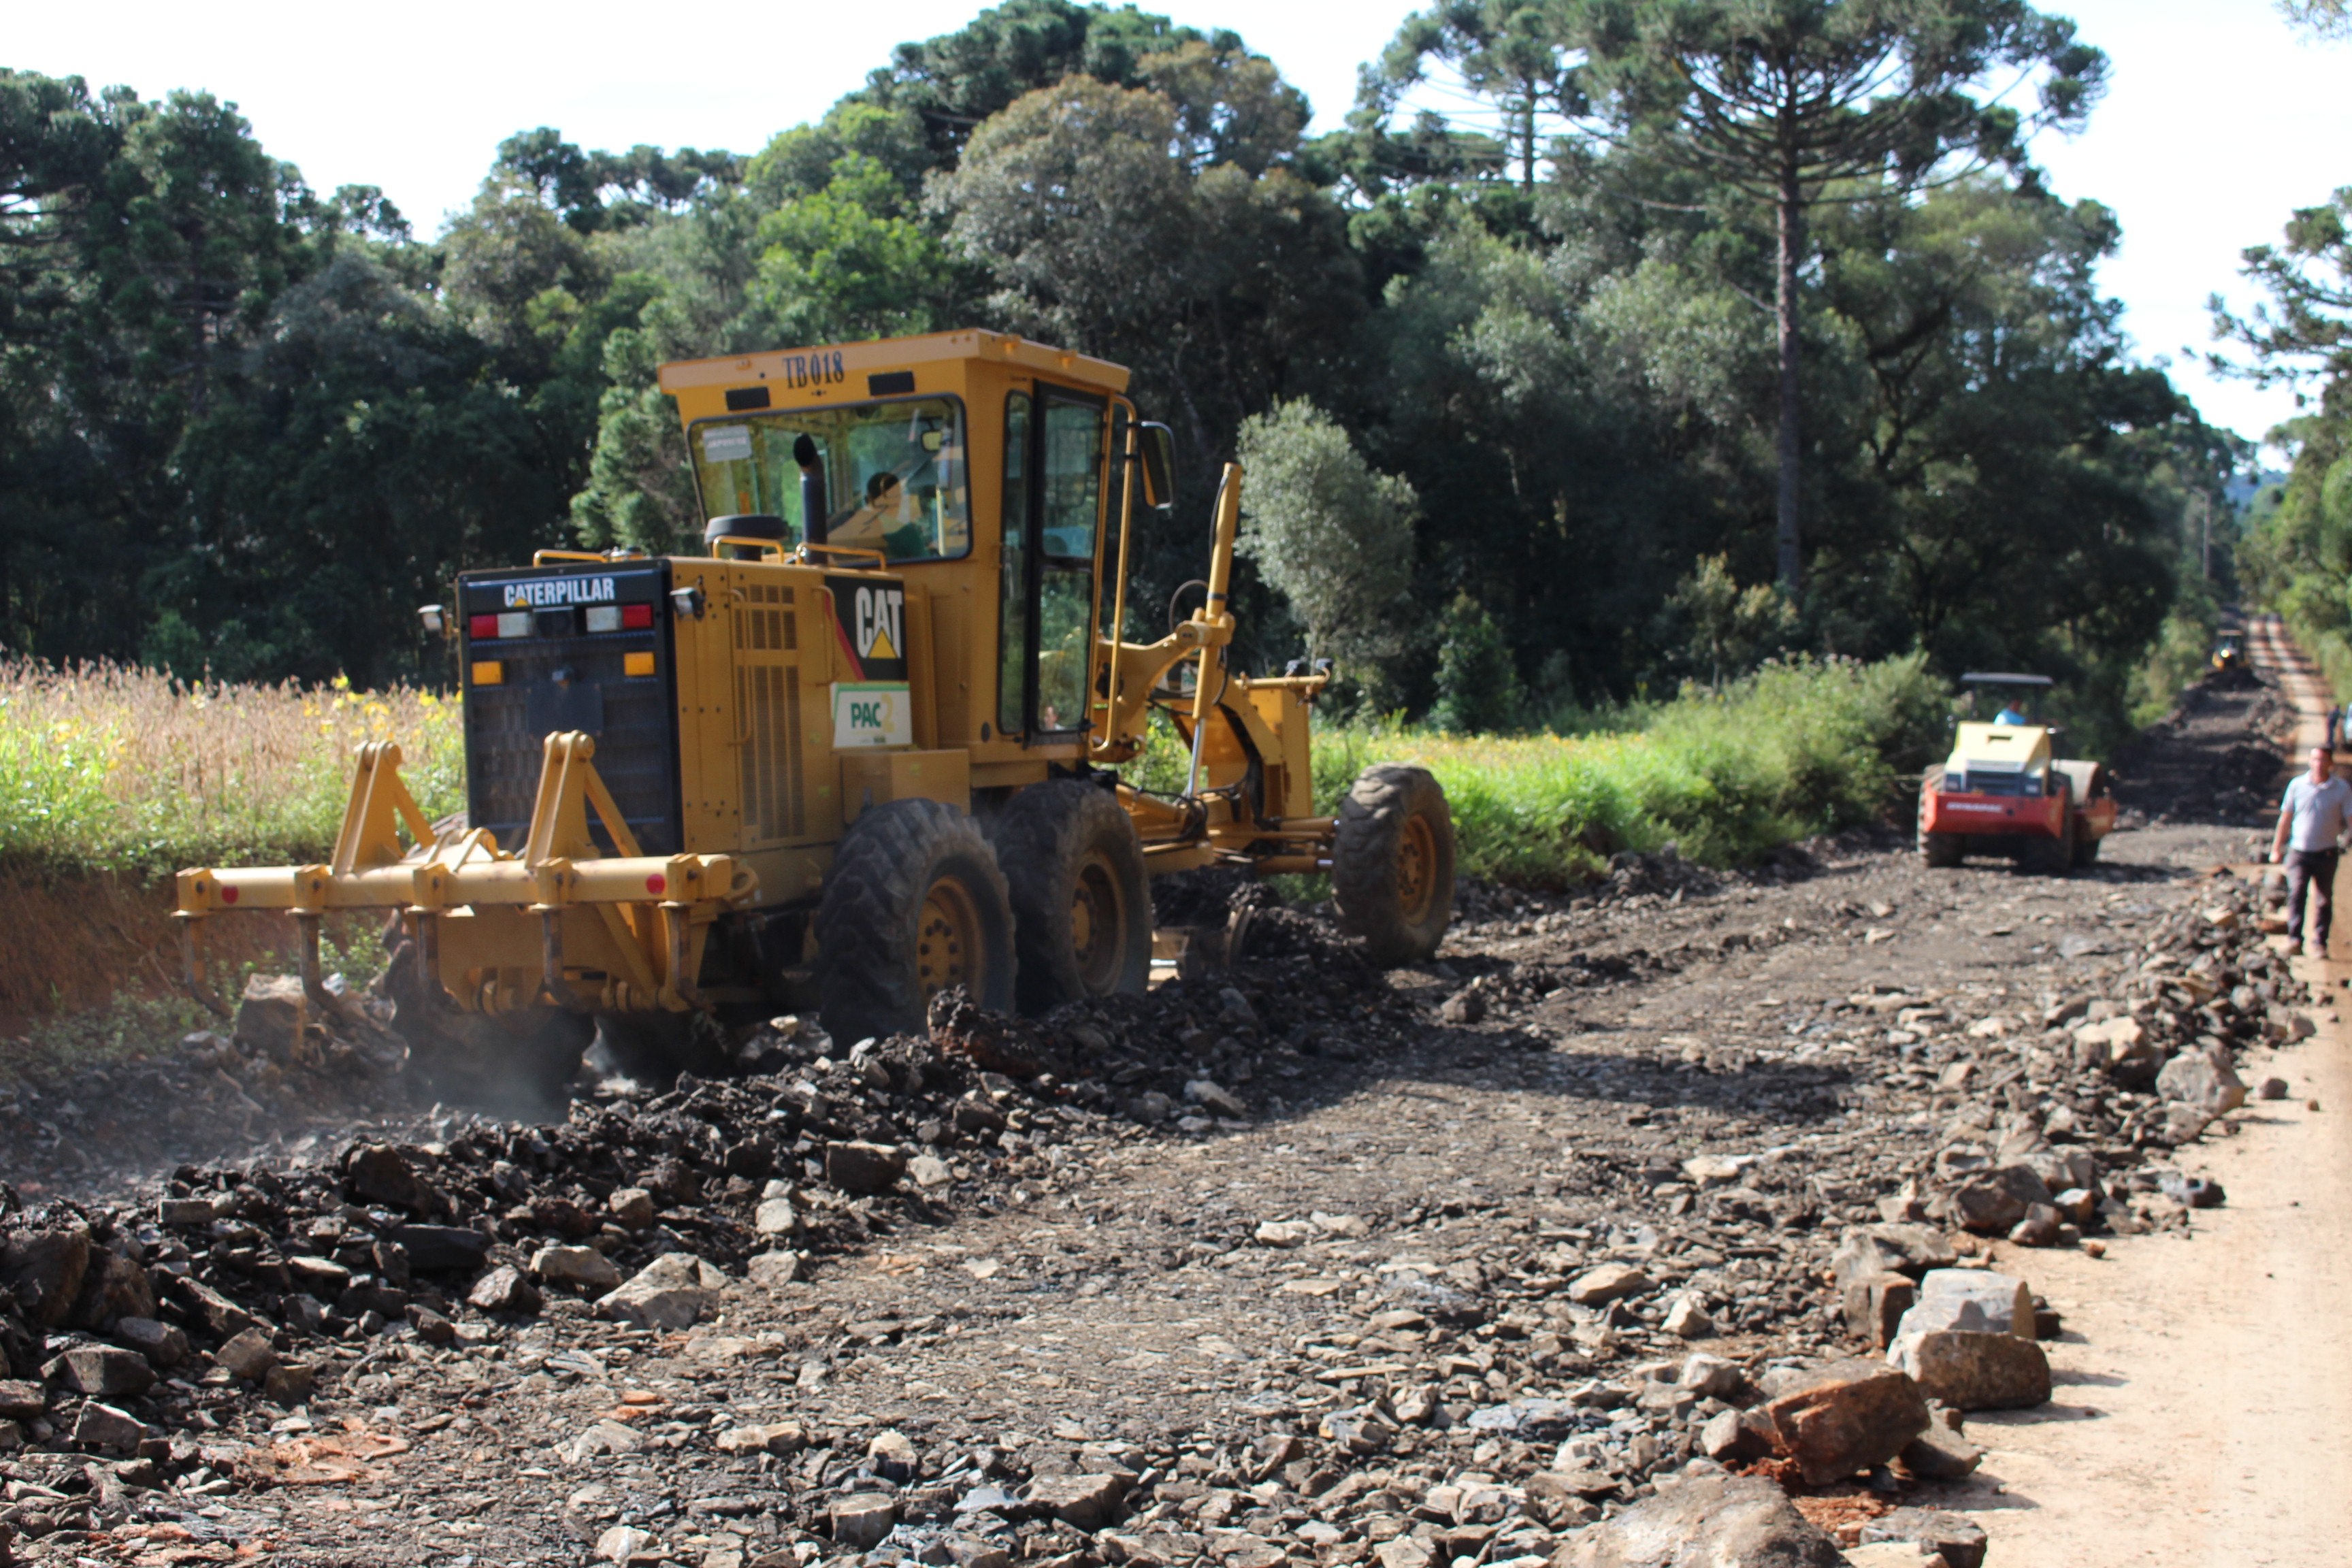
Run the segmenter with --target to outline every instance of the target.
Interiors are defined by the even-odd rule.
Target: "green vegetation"
[[[1770,664],[1715,691],[1693,684],[1672,700],[1585,716],[1580,735],[1466,736],[1395,722],[1344,724],[1318,731],[1314,761],[1317,809],[1329,812],[1360,769],[1378,760],[1416,762],[1438,773],[1454,803],[1465,872],[1520,884],[1562,886],[1585,879],[1617,848],[1652,849],[1674,840],[1687,857],[1718,866],[1750,860],[1793,838],[1883,816],[1941,742],[1947,694],[1916,654],[1874,665],[1804,658]],[[363,740],[396,740],[404,751],[404,775],[429,816],[462,807],[456,706],[412,689],[366,695],[342,688],[184,686],[155,672],[109,667],[55,673],[19,664],[0,668],[0,866],[27,872],[109,870],[148,879],[196,864],[306,863],[328,854],[348,795],[352,752]],[[1188,760],[1171,726],[1156,719],[1149,750],[1129,775],[1150,789],[1181,789]],[[381,963],[370,932],[352,930],[337,960],[364,973]]]
[[[1672,841],[1689,858],[1717,866],[1747,862],[1802,837],[1886,817],[1944,740],[1948,693],[1916,654],[1874,665],[1800,659],[1767,666],[1716,692],[1693,686],[1662,706],[1620,715],[1626,729],[1582,737],[1454,737],[1399,729],[1351,728],[1321,739],[1316,761],[1318,802],[1330,808],[1360,768],[1375,761],[1405,761],[1429,767],[1445,786],[1454,814],[1462,870],[1507,883],[1559,888],[1588,879],[1618,849],[1654,850]]]
[[[413,689],[362,694],[343,684],[317,688],[184,683],[133,667],[93,666],[58,671],[18,661],[0,665],[0,867],[33,872],[111,871],[146,879],[199,865],[306,863],[329,853],[350,792],[353,752],[365,740],[395,740],[404,752],[404,777],[429,816],[463,809],[462,757],[455,703]]]
[[[1717,867],[1752,862],[1780,846],[1815,834],[1902,815],[1918,771],[1944,750],[1950,694],[1916,654],[1873,664],[1801,658],[1769,664],[1717,691],[1692,684],[1671,700],[1587,716],[1587,733],[1465,736],[1393,722],[1352,724],[1318,731],[1314,761],[1316,809],[1334,812],[1352,780],[1371,763],[1395,761],[1428,766],[1444,785],[1453,809],[1461,871],[1513,885],[1561,888],[1590,879],[1616,850],[1654,850],[1672,841],[1685,857]],[[1172,728],[1156,722],[1150,749],[1129,774],[1149,789],[1181,789],[1187,759]]]
[[[540,126],[503,142],[471,208],[425,237],[369,186],[315,193],[198,83],[157,100],[20,70],[0,79],[0,647],[41,659],[140,662],[196,680],[440,684],[446,670],[411,616],[461,567],[520,559],[539,544],[682,544],[700,522],[672,405],[653,383],[659,361],[969,324],[1010,328],[1129,364],[1141,405],[1175,429],[1179,504],[1139,527],[1134,604],[1155,607],[1197,572],[1218,466],[1244,446],[1267,481],[1236,595],[1252,668],[1330,651],[1358,704],[1473,729],[1624,701],[1798,653],[2047,669],[2115,723],[2189,568],[2182,542],[2242,455],[2126,344],[2094,274],[2119,237],[2096,201],[2053,195],[2019,153],[2030,126],[2093,113],[2104,61],[2066,23],[2015,0],[1756,5],[1745,0],[1443,0],[1405,21],[1341,131],[1307,137],[1308,105],[1240,35],[1078,0],[1005,0],[947,36],[899,45],[856,92],[754,152],[584,149]],[[1695,82],[1763,87],[1812,79],[1794,163],[1759,174],[1755,103],[1691,97]],[[102,816],[87,761],[19,757],[7,765],[70,817]],[[1335,528],[1365,548],[1327,563]]]

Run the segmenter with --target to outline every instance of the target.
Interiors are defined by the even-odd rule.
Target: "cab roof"
[[[1960,678],[1961,683],[2028,688],[2048,688],[2054,684],[2053,678],[2036,674],[2004,672],[1969,672]]]
[[[875,375],[927,363],[968,360],[1010,363],[1115,393],[1126,390],[1130,376],[1126,367],[1010,334],[973,329],[915,336],[798,348],[666,363],[659,367],[659,387],[671,394],[688,387],[730,386],[761,380],[784,380],[804,370],[814,355],[837,356],[836,376]]]

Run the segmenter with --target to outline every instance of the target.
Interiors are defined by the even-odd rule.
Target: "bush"
[[[1527,703],[1509,647],[1489,611],[1465,593],[1456,596],[1440,626],[1441,646],[1436,679],[1437,697],[1429,718],[1437,730],[1452,732],[1485,733],[1513,729],[1522,722]]]

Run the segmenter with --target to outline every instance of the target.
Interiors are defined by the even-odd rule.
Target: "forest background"
[[[1444,2],[1408,20],[1339,132],[1308,138],[1307,103],[1238,34],[1182,28],[1139,8],[1011,0],[950,35],[904,44],[818,121],[782,131],[758,153],[581,149],[546,127],[508,140],[469,210],[426,240],[370,187],[314,193],[219,101],[0,71],[0,647],[48,660],[133,659],[193,679],[442,682],[446,654],[412,616],[459,571],[558,543],[677,547],[699,531],[675,414],[652,384],[661,360],[973,325],[1019,331],[1132,365],[1139,401],[1177,431],[1181,505],[1149,527],[1136,601],[1155,606],[1199,568],[1217,464],[1240,451],[1254,473],[1244,622],[1260,668],[1307,651],[1338,656],[1356,701],[1474,731],[1577,723],[1593,710],[1800,653],[2044,669],[2073,683],[2078,722],[2111,732],[2201,663],[2217,603],[2234,590],[2232,483],[2251,454],[2127,349],[2095,271],[2117,241],[2112,214],[2050,193],[2022,152],[2030,128],[2095,113],[2103,62],[2063,22],[2008,0]],[[2352,495],[2326,398],[2283,498],[2266,503],[2245,569],[2315,628],[2351,632]],[[2233,325],[2263,374],[2342,375],[2343,201],[2266,256],[2279,311]],[[1782,19],[1798,73],[1834,89],[1793,187],[1738,157],[1737,91],[1772,61],[1741,26]],[[1402,106],[1433,76],[1485,107],[1486,133]],[[1790,363],[1801,365],[1801,422],[1782,423]]]

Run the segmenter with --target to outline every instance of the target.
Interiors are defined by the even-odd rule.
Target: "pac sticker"
[[[904,683],[908,679],[904,587],[898,583],[856,577],[831,576],[826,580],[833,597],[837,644],[855,679],[863,682]]]
[[[910,745],[912,742],[909,689],[905,682],[836,682],[833,688],[834,734],[835,749],[865,748]]]

